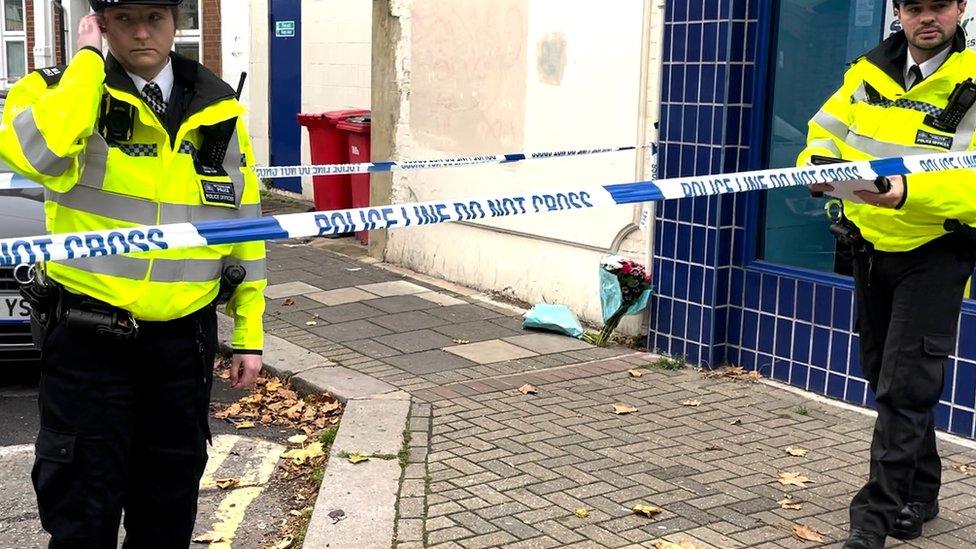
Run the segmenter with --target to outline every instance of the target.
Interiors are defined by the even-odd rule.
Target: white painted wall
[[[657,99],[641,94],[642,87],[653,84],[641,72],[645,6],[659,13],[661,8],[643,0],[624,0],[610,4],[560,2],[556,0],[472,0],[446,3],[439,0],[414,0],[398,4],[404,51],[397,52],[398,85],[403,87],[396,137],[397,158],[409,159],[458,155],[632,144],[644,136],[649,103],[656,109]],[[598,287],[598,260],[608,251],[615,237],[636,219],[639,208],[624,206],[580,212],[515,217],[464,225],[456,224],[390,230],[385,259],[420,271],[486,290],[502,291],[529,302],[563,303],[591,322],[601,323]],[[556,189],[568,186],[628,182],[641,175],[636,152],[492,166],[393,174],[392,202],[483,196],[530,189]],[[640,261],[648,240],[646,231],[626,246]],[[645,61],[656,71],[657,57]],[[636,332],[636,321],[630,321],[630,331]]]
[[[221,0],[221,58],[222,78],[236,89],[242,72],[250,72],[251,44],[251,6],[238,0]],[[250,89],[246,84],[241,96],[241,100],[246,106],[250,106]],[[252,75],[248,74],[249,80]]]
[[[268,120],[269,86],[269,71],[268,0],[250,0],[250,27],[248,70],[247,100],[246,104],[249,114],[249,129],[257,165],[267,165],[269,157],[269,124]],[[227,4],[236,4],[237,0],[224,0],[222,17],[228,17]]]
[[[372,2],[364,0],[303,0],[302,5],[302,87],[302,112],[311,113],[350,108],[370,109],[371,79],[371,48]],[[306,164],[310,163],[310,154],[308,134],[303,128],[302,147],[302,161]],[[308,200],[312,198],[311,178],[303,178],[303,194]]]

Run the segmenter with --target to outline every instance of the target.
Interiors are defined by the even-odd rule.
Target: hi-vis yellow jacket
[[[185,110],[177,132],[171,136],[158,116],[147,106],[122,68],[111,56],[106,62],[98,51],[90,48],[79,51],[65,69],[40,69],[23,78],[9,91],[0,128],[0,159],[16,171],[46,187],[45,215],[48,231],[58,233],[209,220],[224,220],[260,215],[259,183],[252,171],[253,154],[243,119],[244,109],[229,86],[199,64],[172,54],[174,73],[186,81]],[[211,303],[218,292],[220,277],[225,264],[242,264],[248,274],[227,305],[227,312],[236,320],[232,346],[242,352],[259,352],[263,345],[264,289],[266,285],[265,249],[263,241],[78,259],[47,264],[48,275],[71,291],[84,294],[130,311],[137,320],[162,321],[184,317]],[[217,175],[194,162],[209,127],[236,118],[236,127]],[[106,132],[102,112],[109,105],[135,115],[130,139],[118,139],[118,132]]]
[[[903,80],[908,43],[903,32],[896,33],[866,55],[855,61],[845,75],[842,87],[833,94],[809,123],[807,147],[798,156],[798,165],[806,165],[812,155],[832,156],[852,160],[970,150],[976,149],[976,105],[968,111],[954,133],[942,131],[925,123],[926,115],[937,116],[947,105],[949,96],[958,84],[969,78],[976,78],[976,53],[966,48],[963,30],[958,28],[949,57],[937,71],[907,91]],[[976,171],[964,169],[911,175],[907,177],[906,199],[899,209],[886,209],[864,204],[845,203],[845,213],[860,229],[863,236],[879,250],[895,252],[911,250],[945,234],[942,223],[949,217],[968,223],[976,222]]]

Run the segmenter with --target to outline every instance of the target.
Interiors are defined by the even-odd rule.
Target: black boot
[[[923,523],[933,519],[939,514],[939,507],[938,500],[934,500],[930,502],[908,502],[900,511],[894,522],[890,535],[896,539],[905,540],[915,539],[921,536],[923,528]]]
[[[886,536],[858,528],[853,528],[850,532],[849,536],[842,549],[884,549]]]

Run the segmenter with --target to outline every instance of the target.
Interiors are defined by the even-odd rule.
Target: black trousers
[[[875,395],[878,414],[872,440],[869,480],[853,499],[850,508],[851,526],[887,535],[901,506],[909,501],[932,501],[938,497],[941,483],[941,462],[936,445],[933,410],[941,395],[944,379],[944,361],[954,350],[964,287],[974,268],[973,256],[950,234],[911,251],[898,253],[868,252],[858,255],[854,262],[855,292],[859,315],[860,350],[863,373]]]
[[[42,525],[51,535],[50,548],[117,548],[121,513],[125,509],[125,548],[188,548],[196,516],[199,483],[207,460],[206,444],[209,438],[208,415],[213,360],[216,349],[216,317],[212,306],[173,322],[141,322],[139,338],[125,343],[88,333],[77,333],[59,323],[50,329],[43,348],[39,401],[41,425],[36,444],[36,458],[32,473]]]

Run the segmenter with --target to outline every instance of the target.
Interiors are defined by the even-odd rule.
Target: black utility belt
[[[90,297],[69,292],[62,287],[59,292],[60,296],[59,303],[56,309],[57,320],[70,330],[82,333],[90,333],[95,335],[123,341],[129,341],[138,337],[139,329],[139,324],[130,312]]]

